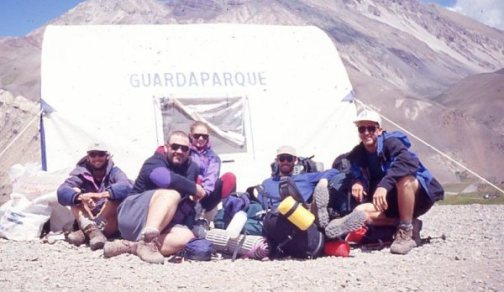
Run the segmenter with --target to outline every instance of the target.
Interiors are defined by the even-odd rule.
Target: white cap
[[[95,151],[99,151],[108,152],[108,148],[106,144],[104,142],[100,142],[96,141],[94,142],[93,142],[88,145],[87,152]]]
[[[293,146],[285,145],[280,147],[277,150],[277,156],[282,154],[286,154],[291,155],[297,157],[296,151]]]
[[[379,114],[377,112],[370,110],[365,109],[359,113],[357,117],[353,122],[357,124],[358,122],[365,121],[369,121],[377,123],[380,127],[381,125],[381,118]]]

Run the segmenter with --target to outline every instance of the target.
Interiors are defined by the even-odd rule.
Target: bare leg
[[[371,203],[365,203],[359,205],[354,209],[358,210],[363,211],[367,214],[368,218],[367,223],[371,225],[384,226],[394,226],[398,224],[397,218],[392,218],[386,217],[384,213],[377,210],[376,210],[375,206]]]
[[[119,204],[117,201],[107,201],[104,206],[100,216],[105,220],[106,224],[104,227],[103,232],[106,237],[109,237],[113,235],[118,231],[117,214],[117,208]]]
[[[413,219],[414,208],[415,204],[415,197],[417,192],[419,188],[419,182],[414,176],[408,176],[401,179],[397,182],[396,187],[398,194],[397,199],[398,197],[399,218],[401,223],[411,223]]]
[[[165,256],[169,256],[174,254],[183,249],[188,242],[195,237],[192,231],[185,227],[175,225],[177,226],[172,227],[167,234],[160,234],[159,240],[161,244],[161,248],[160,250],[161,254]]]
[[[180,202],[181,198],[178,192],[173,190],[160,189],[154,192],[150,202],[149,209],[145,226],[146,227],[154,228],[160,231],[170,223],[174,216],[176,212],[179,201]]]

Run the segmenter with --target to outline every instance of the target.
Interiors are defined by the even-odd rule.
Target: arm
[[[81,178],[77,175],[72,175],[66,179],[64,183],[57,189],[57,195],[58,201],[61,205],[68,206],[79,204],[81,202],[77,199],[80,192],[81,194],[80,188],[83,182]]]
[[[132,183],[123,171],[117,167],[113,167],[110,174],[110,185],[105,189],[109,194],[109,200],[121,200],[125,198],[130,192],[132,188]]]
[[[396,138],[389,138],[384,141],[384,155],[390,159],[390,165],[386,172],[385,176],[381,180],[376,187],[381,187],[387,190],[387,192],[394,188],[396,183],[402,178],[410,175],[415,176],[417,170],[419,166],[419,162],[418,158],[408,151],[408,150],[400,140]]]
[[[220,169],[221,163],[220,159],[213,151],[209,157],[208,167],[205,167],[205,173],[203,174],[203,178],[202,185],[207,194],[208,194],[214,191],[216,182],[219,177],[220,173]]]
[[[198,190],[195,182],[190,180],[183,176],[179,175],[165,167],[155,167],[149,175],[149,178],[152,182],[155,185],[159,188],[168,188],[173,189],[179,192],[182,197],[186,196],[188,194],[197,194]]]

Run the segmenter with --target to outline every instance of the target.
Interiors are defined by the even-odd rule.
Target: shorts
[[[140,240],[141,234],[146,222],[150,203],[153,195],[156,190],[150,190],[142,193],[131,195],[129,196],[119,205],[117,218],[118,222],[118,228],[121,235],[125,240],[136,241]],[[184,225],[191,224],[194,217],[194,203],[187,198],[184,198],[177,207],[177,211],[172,220],[160,233],[167,233],[174,225]]]
[[[434,202],[430,198],[425,190],[421,184],[419,184],[418,192],[416,195],[415,201],[413,218],[417,218],[422,215],[426,213],[432,206]],[[385,213],[386,217],[393,218],[399,218],[399,212],[397,194],[397,190],[395,187],[390,191],[389,191],[386,198],[388,206],[384,213]]]

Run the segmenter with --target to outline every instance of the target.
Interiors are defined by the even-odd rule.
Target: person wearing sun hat
[[[352,196],[361,204],[354,210],[366,212],[369,224],[378,225],[396,225],[397,229],[390,251],[395,254],[406,254],[413,248],[419,245],[421,221],[416,219],[427,212],[432,206],[434,202],[443,198],[444,192],[440,184],[423,165],[415,154],[408,149],[410,142],[403,133],[397,131],[389,133],[383,129],[380,115],[374,111],[366,109],[359,113],[354,122],[361,142],[347,155],[356,176],[351,188]],[[339,221],[333,221],[326,228],[326,234],[336,237],[344,235],[339,233]]]
[[[132,188],[132,183],[121,169],[113,164],[108,146],[103,141],[94,141],[87,146],[86,150],[86,155],[78,161],[76,167],[62,185],[57,189],[57,195],[59,203],[66,206],[70,206],[75,218],[77,225],[72,229],[77,229],[66,234],[66,240],[70,243],[78,246],[88,241],[92,251],[103,247],[107,238],[117,233],[117,221],[116,217],[118,204],[125,198]],[[101,224],[104,226],[97,226]]]

